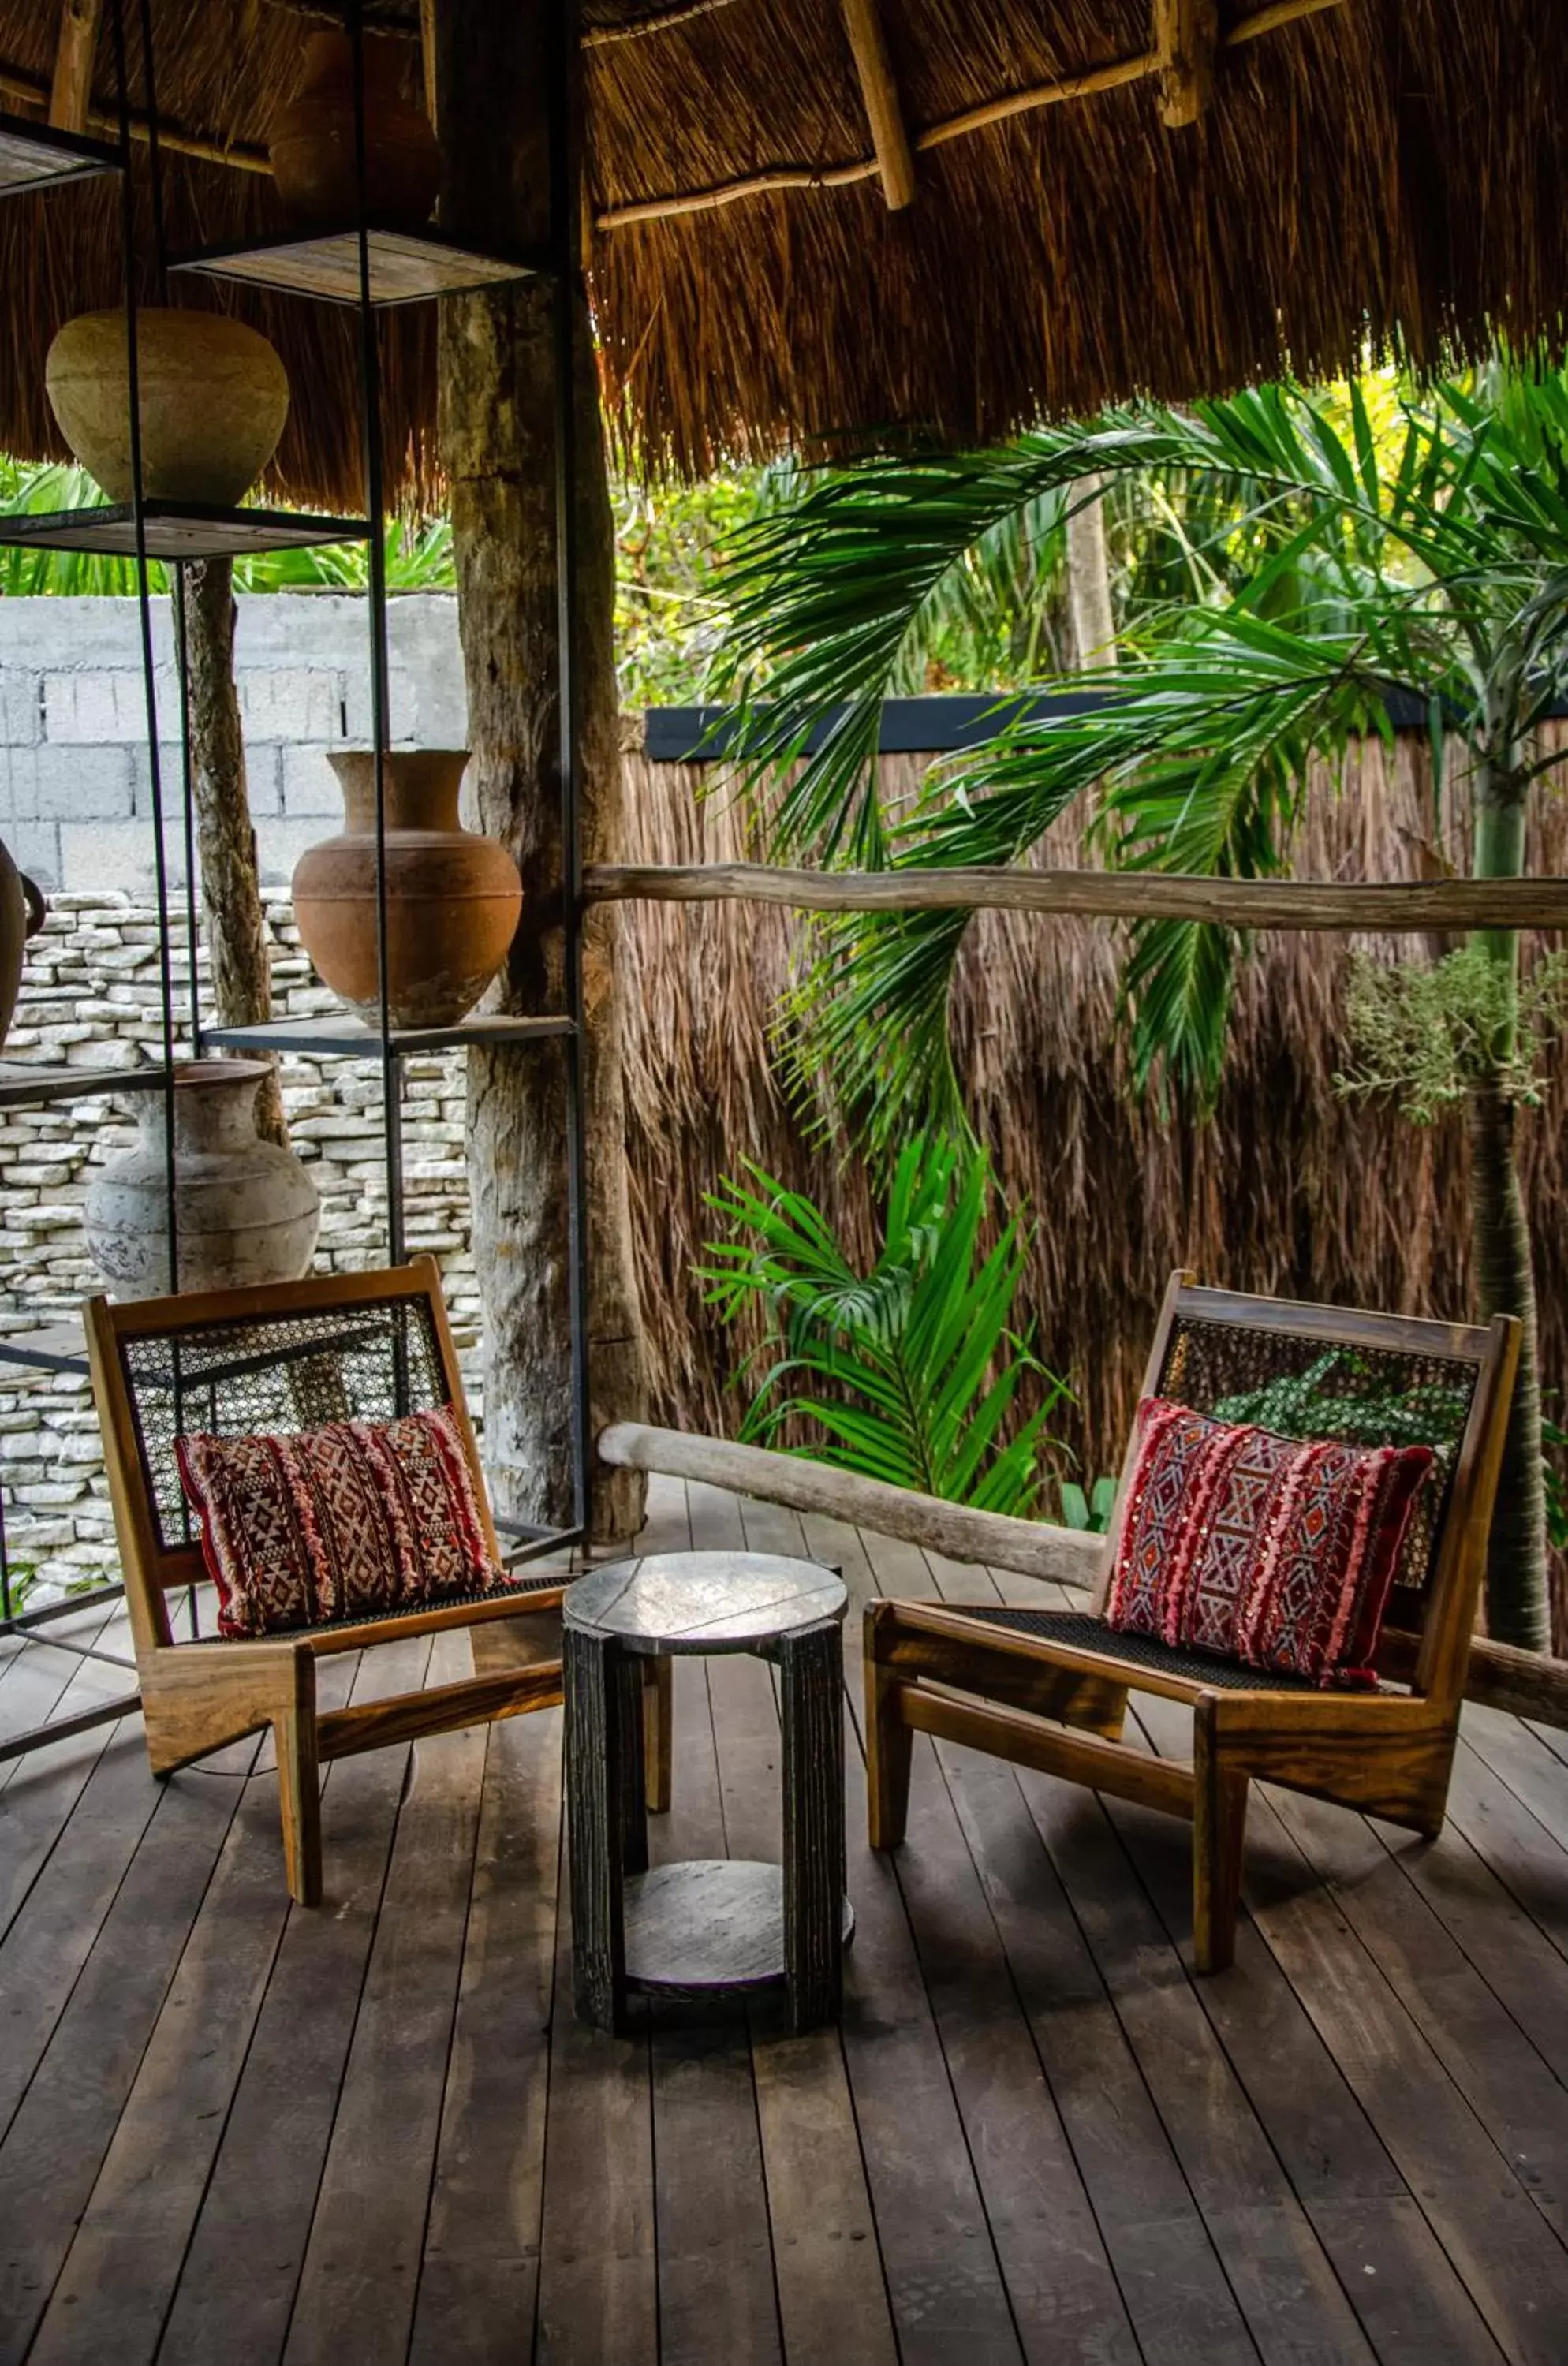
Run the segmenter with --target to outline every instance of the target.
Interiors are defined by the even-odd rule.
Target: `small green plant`
[[[742,1426],[746,1440],[771,1446],[792,1421],[807,1425],[811,1443],[792,1449],[882,1482],[1016,1515],[1033,1510],[1043,1484],[1038,1461],[1049,1415],[1067,1394],[1014,1329],[1014,1306],[1022,1280],[1028,1244],[1015,1213],[987,1253],[982,1244],[994,1189],[987,1159],[938,1138],[918,1137],[898,1156],[888,1189],[882,1249],[869,1272],[858,1271],[814,1203],[747,1162],[745,1181],[727,1178],[706,1202],[730,1231],[697,1273],[725,1322],[760,1303],[767,1328],[760,1354],[772,1359]],[[1019,1395],[1026,1378],[1039,1383],[1043,1402],[1021,1418]]]
[[[1299,1374],[1271,1380],[1259,1389],[1231,1394],[1213,1404],[1213,1418],[1226,1423],[1255,1424],[1295,1438],[1325,1437],[1358,1446],[1424,1444],[1444,1450],[1458,1442],[1469,1415],[1468,1391],[1431,1382],[1406,1390],[1390,1389],[1366,1359],[1348,1350],[1333,1349],[1321,1356]]]
[[[1064,1480],[1057,1482],[1063,1525],[1079,1533],[1106,1534],[1114,1505],[1117,1482],[1112,1475],[1100,1475],[1088,1493],[1078,1482]]]
[[[1568,1023],[1568,956],[1559,952],[1540,961],[1516,989],[1508,973],[1481,944],[1473,941],[1432,965],[1382,965],[1364,954],[1352,957],[1347,975],[1347,1017],[1357,1065],[1334,1078],[1337,1092],[1347,1098],[1391,1094],[1408,1121],[1426,1126],[1484,1080],[1515,1103],[1533,1106],[1540,1099],[1540,1065],[1545,1050]]]

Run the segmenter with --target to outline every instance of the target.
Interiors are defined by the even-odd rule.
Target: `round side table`
[[[854,1925],[845,1893],[841,1630],[848,1597],[839,1576],[810,1562],[742,1551],[663,1553],[606,1566],[569,1586],[563,1599],[566,1771],[576,2010],[585,2021],[622,2034],[629,1991],[691,2000],[784,1986],[790,2030],[797,2034],[837,2017],[840,2003],[842,1951]],[[716,1655],[749,1651],[778,1665],[783,1749],[783,1865],[705,1860],[649,1868],[641,1729],[643,1658]]]

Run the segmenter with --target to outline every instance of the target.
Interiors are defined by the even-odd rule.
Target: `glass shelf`
[[[310,1056],[368,1059],[380,1056],[381,1038],[378,1029],[347,1011],[288,1020],[275,1020],[257,1025],[203,1029],[203,1043],[227,1050],[303,1053]],[[443,1028],[393,1029],[389,1037],[393,1054],[401,1057],[473,1044],[496,1044],[565,1037],[574,1032],[573,1021],[565,1016],[528,1017],[479,1016]]]
[[[366,541],[368,530],[365,520],[253,509],[228,509],[148,501],[143,512],[147,554],[152,559],[176,561],[335,543]],[[0,545],[134,558],[137,546],[134,511],[130,503],[0,517]]]
[[[211,248],[179,259],[171,267],[180,272],[244,283],[354,307],[361,300],[359,231],[352,228],[330,232],[296,233],[277,240]],[[370,302],[378,309],[424,301],[537,275],[542,262],[510,260],[479,254],[435,233],[370,230],[367,233]]]
[[[108,1095],[142,1092],[160,1088],[166,1083],[167,1070],[162,1063],[124,1069],[73,1067],[54,1064],[0,1061],[0,1110],[17,1109]]]
[[[115,145],[0,112],[0,196],[33,192],[119,170],[120,155]]]

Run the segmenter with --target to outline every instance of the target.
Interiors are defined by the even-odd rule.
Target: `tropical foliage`
[[[984,1246],[994,1189],[985,1156],[923,1134],[908,1144],[894,1164],[887,1191],[882,1248],[869,1272],[858,1269],[813,1203],[750,1165],[744,1180],[726,1179],[707,1203],[728,1230],[701,1271],[708,1301],[728,1322],[756,1302],[765,1311],[767,1368],[746,1416],[742,1436],[770,1446],[793,1425],[808,1434],[794,1450],[890,1483],[998,1512],[1025,1514],[1039,1501],[1047,1420],[1066,1391],[1038,1363],[1015,1328],[1015,1304],[1025,1267],[1026,1243],[1016,1215],[1004,1222],[993,1247]],[[1036,1401],[1029,1412],[1021,1403],[1026,1387]]]
[[[1022,862],[1057,816],[1081,812],[1109,862],[1125,868],[1253,877],[1285,870],[1312,763],[1337,763],[1354,736],[1392,733],[1390,696],[1427,722],[1440,782],[1450,743],[1470,791],[1475,873],[1496,878],[1521,871],[1528,791],[1557,759],[1536,745],[1537,727],[1568,688],[1568,392],[1560,379],[1499,376],[1484,389],[1444,385],[1378,419],[1358,386],[1332,398],[1281,385],[1180,412],[1144,404],[1026,436],[998,453],[898,453],[818,478],[744,535],[726,581],[735,623],[721,681],[740,706],[740,758],[749,780],[766,786],[775,854],[873,867],[987,866]],[[884,810],[875,765],[882,703],[915,669],[972,554],[1047,500],[1072,509],[1098,483],[1145,485],[1157,479],[1188,556],[1186,596],[1145,609],[1110,694],[1084,709],[1013,704],[986,748],[932,773],[912,810]],[[796,1058],[830,1076],[872,1147],[889,1154],[914,1116],[961,1126],[964,1098],[947,1038],[948,995],[969,916],[942,911],[853,915],[823,925],[792,1010]],[[1528,1335],[1490,1573],[1493,1630],[1522,1643],[1546,1640],[1545,1543],[1531,1271],[1513,1156],[1520,958],[1512,934],[1489,930],[1476,943],[1494,971],[1494,1012],[1465,1091],[1474,1145],[1476,1264],[1484,1310],[1517,1313]],[[1122,989],[1137,1081],[1208,1102],[1222,1073],[1240,939],[1218,927],[1158,921],[1133,929]]]

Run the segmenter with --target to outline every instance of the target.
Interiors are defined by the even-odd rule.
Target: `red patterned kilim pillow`
[[[1224,1656],[1265,1670],[1305,1677],[1324,1687],[1372,1685],[1372,1655],[1414,1501],[1435,1459],[1427,1447],[1363,1448],[1325,1441],[1293,1442],[1255,1425],[1230,1426],[1164,1400],[1146,1399],[1139,1406],[1137,1451],[1104,1613],[1111,1628]]]
[[[384,1423],[342,1422],[307,1432],[226,1438],[194,1433],[176,1441],[182,1483],[200,1523],[204,1560],[220,1594],[220,1633],[242,1639],[411,1608],[445,1597],[481,1593],[508,1583],[491,1555],[457,1421],[449,1407]]]

